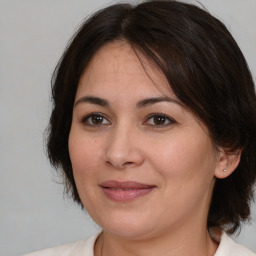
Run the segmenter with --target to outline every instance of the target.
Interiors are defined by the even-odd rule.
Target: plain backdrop
[[[16,256],[31,251],[70,242],[87,237],[99,230],[87,214],[81,210],[70,201],[63,197],[63,188],[55,171],[51,168],[45,155],[43,136],[44,130],[47,125],[51,109],[50,98],[50,81],[53,70],[69,39],[85,17],[99,8],[118,1],[100,0],[95,1],[89,0],[0,0],[0,116],[1,120],[0,131],[0,224],[0,256]],[[222,20],[234,35],[244,54],[255,78],[256,72],[256,0],[201,0],[208,10]],[[251,225],[246,225],[235,239],[256,252],[256,208],[253,204]]]

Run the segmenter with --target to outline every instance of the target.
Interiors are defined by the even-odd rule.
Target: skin
[[[218,245],[210,238],[206,227],[208,210],[216,177],[224,178],[232,172],[239,160],[231,161],[221,148],[217,153],[209,136],[207,128],[194,115],[191,111],[184,106],[174,94],[163,76],[146,58],[139,54],[139,59],[129,44],[124,41],[116,41],[103,46],[95,55],[81,76],[75,100],[72,124],[69,139],[69,149],[75,180],[80,197],[84,206],[94,220],[103,230],[103,234],[98,239],[95,246],[95,255],[101,255],[102,244],[104,240],[102,255],[148,255],[160,255],[174,256],[185,255],[196,256],[214,255]],[[107,197],[99,185],[106,180],[133,181],[156,186],[150,193],[127,202],[115,202]],[[138,103],[146,98],[167,97],[171,100],[138,106]],[[98,102],[89,102],[82,99],[89,96],[100,98],[108,102],[108,106],[99,105]],[[87,116],[93,113],[101,113],[96,116]],[[159,116],[159,113],[168,117]],[[227,172],[222,171],[227,168]]]

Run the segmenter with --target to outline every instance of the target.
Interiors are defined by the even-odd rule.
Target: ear
[[[218,155],[217,158],[217,165],[215,171],[215,177],[221,179],[223,179],[227,177],[233,173],[233,172],[237,167],[240,161],[241,154],[242,150],[238,150],[233,152],[228,152],[228,150],[223,149],[219,149]]]

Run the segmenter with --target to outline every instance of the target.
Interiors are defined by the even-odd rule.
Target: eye
[[[88,115],[87,115],[81,119],[82,123],[88,126],[94,126],[109,125],[110,123],[110,122],[103,114],[97,113],[92,113]]]
[[[171,118],[166,115],[162,114],[153,114],[151,115],[147,118],[146,123],[147,124],[151,126],[163,127],[166,126],[170,125],[174,123],[176,123],[176,121],[175,120]]]

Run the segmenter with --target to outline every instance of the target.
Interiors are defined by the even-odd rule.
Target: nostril
[[[110,161],[106,161],[106,162],[108,165],[112,165]]]
[[[121,151],[120,148],[116,148],[116,150],[113,148],[108,148],[105,152],[104,158],[105,162],[108,166],[111,166],[121,170],[121,169],[133,167],[140,165],[143,161],[144,159],[143,155],[141,151],[133,148],[129,148],[125,147]]]
[[[126,165],[124,166],[129,165],[133,164],[133,162],[126,162],[122,165]]]
[[[107,164],[113,166],[115,166],[117,168],[121,168],[121,169],[127,166],[133,165],[135,163],[131,162],[127,162],[120,164],[116,163],[114,164],[110,161],[106,161]]]

